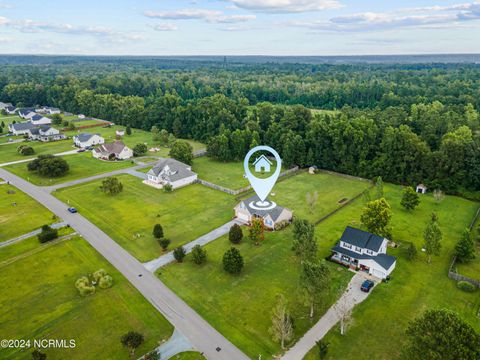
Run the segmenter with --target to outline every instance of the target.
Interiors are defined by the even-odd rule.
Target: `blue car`
[[[72,207],[71,207],[67,209],[69,210],[68,211],[73,214],[73,213],[77,213],[78,212],[76,208]]]
[[[362,284],[361,287],[361,291],[365,292],[369,292],[372,287],[373,289],[374,283],[374,282],[369,280],[365,280]]]

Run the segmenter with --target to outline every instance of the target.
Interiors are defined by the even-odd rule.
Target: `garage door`
[[[246,221],[244,222],[249,222],[249,216],[246,214],[240,213],[240,211],[237,215],[237,217],[241,220]]]
[[[382,279],[385,278],[385,274],[384,272],[374,268],[372,272],[372,276],[373,275],[377,277],[382,278]]]

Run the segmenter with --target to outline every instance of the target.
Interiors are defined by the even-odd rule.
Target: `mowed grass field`
[[[385,197],[392,207],[393,240],[401,243],[398,249],[388,249],[388,253],[397,257],[397,264],[390,282],[379,285],[368,299],[355,308],[353,314],[354,322],[345,335],[341,336],[337,327],[331,330],[324,339],[330,343],[329,352],[329,359],[358,359],[360,349],[368,349],[368,359],[398,359],[405,339],[404,333],[408,323],[428,309],[447,308],[456,312],[480,332],[480,324],[477,315],[480,305],[480,293],[466,293],[456,288],[456,282],[449,279],[447,273],[455,246],[464,228],[468,226],[477,209],[479,204],[461,198],[448,196],[440,204],[436,203],[431,195],[422,195],[420,204],[414,211],[407,211],[400,206],[402,191],[400,186],[386,185],[385,190]],[[323,257],[329,254],[328,250],[337,240],[347,225],[358,226],[363,203],[355,202],[317,226],[317,231]],[[426,257],[420,250],[423,243],[423,233],[432,211],[438,214],[440,227],[443,233],[441,256],[434,257],[431,264],[427,264]],[[419,252],[417,260],[411,261],[407,259],[405,241],[412,241],[416,246]],[[309,360],[317,359],[316,348],[305,358]]]
[[[251,358],[257,359],[260,354],[263,359],[270,359],[281,351],[279,343],[273,341],[268,331],[271,324],[271,312],[278,294],[283,294],[288,301],[288,307],[294,319],[295,327],[295,338],[292,342],[297,340],[313,325],[329,306],[333,303],[352,277],[352,272],[328,262],[332,275],[332,281],[323,307],[317,310],[313,321],[309,320],[309,309],[304,302],[299,284],[300,262],[291,249],[292,243],[292,228],[277,232],[267,232],[263,243],[258,247],[249,242],[247,229],[243,227],[244,237],[241,244],[236,246],[240,251],[246,264],[240,275],[230,275],[223,270],[222,259],[224,252],[231,247],[228,236],[223,236],[205,247],[208,259],[206,264],[199,266],[193,263],[189,254],[182,264],[173,264],[159,270],[157,275],[163,281],[212,325]]]
[[[13,186],[4,184],[0,186],[0,241],[4,241],[29,232],[39,228],[43,225],[55,222],[53,213],[52,213],[33,199]],[[7,191],[12,191],[15,193],[9,194]]]
[[[192,170],[197,173],[199,178],[216,184],[222,186],[235,190],[249,185],[249,181],[243,177],[244,173],[243,162],[222,162],[214,160],[204,155],[203,157],[195,158],[193,163]]]
[[[100,189],[101,181],[96,181],[58,190],[53,194],[61,200],[77,208],[81,213],[107,233],[124,248],[141,261],[147,261],[162,255],[161,248],[152,235],[153,226],[158,223],[163,226],[165,236],[171,240],[171,249],[189,242],[231,220],[234,214],[235,198],[222,192],[214,190],[198,184],[190,185],[176,190],[171,193],[167,193],[144,184],[138,178],[128,175],[120,175],[119,179],[123,185],[123,192],[115,196],[109,196],[102,193]]]
[[[50,178],[42,176],[34,172],[29,172],[27,168],[28,163],[20,163],[6,166],[5,169],[27,180],[36,185],[45,186],[67,182],[72,180],[84,178],[120,169],[131,167],[135,165],[131,160],[117,161],[104,161],[93,158],[91,151],[72,155],[67,155],[63,157],[68,163],[70,168],[67,174],[60,177]]]
[[[81,238],[76,237],[50,246],[42,244],[42,251],[30,253],[19,247],[17,253],[10,251],[14,261],[0,261],[0,270],[3,288],[9,291],[1,291],[0,298],[1,313],[0,320],[0,338],[8,339],[75,339],[76,347],[72,349],[42,349],[50,359],[130,359],[128,352],[120,343],[120,336],[131,330],[143,333],[146,342],[135,352],[139,356],[158,346],[159,342],[171,335],[173,328],[159,312],[147,302],[135,288],[102,257]],[[81,297],[74,286],[76,279],[102,268],[114,278],[114,285],[109,289],[98,289],[94,295]],[[31,359],[31,349],[0,349],[0,359]],[[5,249],[0,249],[1,254]]]
[[[38,141],[26,141],[19,143],[8,144],[0,146],[0,163],[4,163],[33,158],[43,154],[55,154],[64,152],[74,150],[73,143],[74,142],[70,139],[63,140],[43,143]],[[21,145],[26,145],[30,146],[35,150],[35,154],[31,156],[25,156],[18,153],[17,148]]]

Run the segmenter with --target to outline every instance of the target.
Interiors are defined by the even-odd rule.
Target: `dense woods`
[[[369,178],[381,175],[385,181],[411,185],[421,181],[431,188],[452,192],[480,191],[480,137],[479,133],[480,81],[480,66],[472,64],[357,64],[347,65],[319,64],[218,62],[157,59],[101,59],[88,61],[56,58],[51,63],[22,60],[22,64],[4,64],[0,66],[0,100],[23,106],[41,104],[59,107],[67,111],[103,118],[119,124],[150,130],[153,126],[173,133],[177,137],[206,141],[211,156],[224,161],[240,159],[253,144],[267,144],[278,150],[287,165],[315,165],[327,169]]]

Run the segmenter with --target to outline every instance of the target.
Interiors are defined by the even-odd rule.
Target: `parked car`
[[[78,212],[76,208],[72,207],[69,207],[68,210],[69,212],[73,214],[73,213],[77,213]]]
[[[87,151],[83,148],[80,149],[76,151],[79,153]]]
[[[373,286],[374,286],[374,282],[370,280],[366,280],[362,283],[361,287],[361,291],[366,292],[368,293]]]

